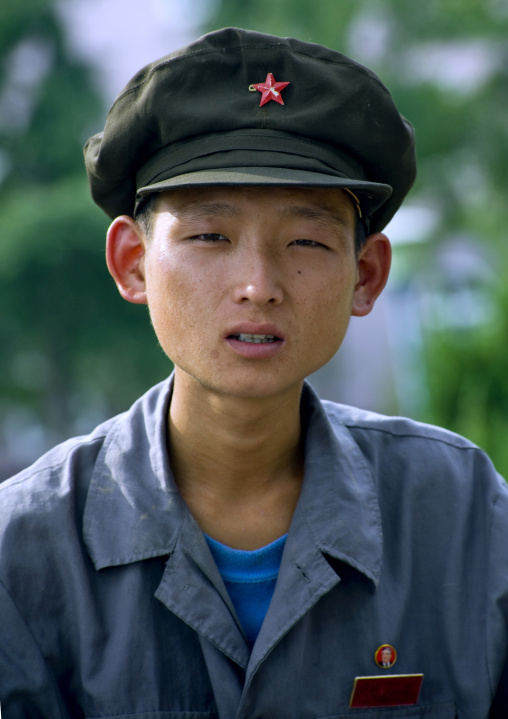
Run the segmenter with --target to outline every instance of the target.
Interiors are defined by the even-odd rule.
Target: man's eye
[[[221,234],[215,233],[204,233],[192,236],[190,239],[195,240],[201,240],[213,242],[227,241],[227,237]]]
[[[318,242],[313,240],[303,239],[298,239],[300,240],[296,240],[291,243],[293,245],[301,246],[316,247],[320,247],[326,249],[326,246],[321,243]]]

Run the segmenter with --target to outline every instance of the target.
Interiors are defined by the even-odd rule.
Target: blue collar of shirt
[[[84,516],[84,538],[88,551],[96,569],[126,564],[173,553],[184,524],[191,525],[191,533],[200,552],[206,543],[178,491],[172,475],[166,442],[166,421],[173,385],[172,377],[154,387],[127,411],[112,422],[96,461],[88,493]],[[349,431],[336,412],[328,415],[323,405],[310,386],[305,382],[301,403],[303,423],[306,427],[305,450],[305,476],[301,494],[288,537],[288,545],[297,553],[299,537],[312,538],[315,547],[305,549],[319,552],[347,563],[378,584],[382,555],[382,537],[380,515],[375,485],[365,459]]]

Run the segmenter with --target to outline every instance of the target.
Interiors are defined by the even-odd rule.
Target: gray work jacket
[[[508,575],[508,490],[484,454],[466,440],[445,430],[323,402],[306,385],[301,401],[305,432],[305,481],[288,536],[274,596],[252,653],[206,543],[173,482],[165,438],[172,379],[150,390],[130,410],[98,427],[91,435],[63,443],[25,471],[0,486],[0,699],[3,719],[39,718],[164,719],[300,719],[358,717],[380,718],[486,719],[507,657]],[[425,674],[417,706],[376,709],[349,709],[354,677],[384,674]],[[374,655],[385,642],[397,649],[397,663],[387,671],[376,666]],[[508,702],[501,694],[496,717],[508,717]]]

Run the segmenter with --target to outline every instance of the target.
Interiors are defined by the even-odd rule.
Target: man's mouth
[[[230,337],[239,341],[249,343],[271,343],[275,342],[280,341],[280,338],[272,335],[260,334],[253,334],[241,333],[239,334],[234,334],[230,335]]]

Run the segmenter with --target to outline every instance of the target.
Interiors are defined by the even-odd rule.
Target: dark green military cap
[[[332,187],[349,189],[359,201],[362,216],[371,232],[381,230],[393,216],[412,185],[415,175],[414,131],[411,125],[397,110],[389,92],[374,73],[344,55],[319,45],[229,27],[203,36],[194,43],[145,67],[131,80],[116,99],[108,115],[104,131],[90,138],[85,147],[85,159],[92,195],[96,203],[112,218],[122,214],[133,215],[145,195],[177,187],[219,185]]]

